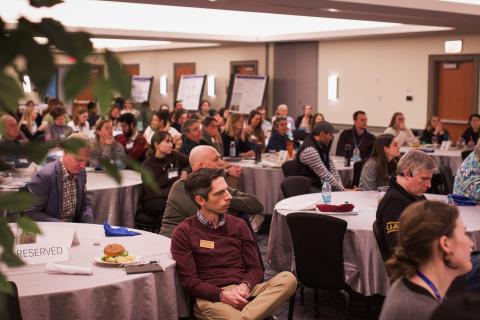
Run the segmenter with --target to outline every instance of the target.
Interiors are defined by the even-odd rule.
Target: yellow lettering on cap
[[[395,232],[398,232],[399,226],[399,222],[397,221],[386,222],[386,232],[387,234]]]
[[[212,241],[204,240],[200,240],[200,246],[201,248],[214,249],[214,242]]]

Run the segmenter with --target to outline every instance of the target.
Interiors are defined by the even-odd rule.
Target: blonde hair
[[[34,106],[26,106],[26,107],[22,116],[18,124],[19,128],[24,123],[26,124],[29,131],[32,131],[32,127],[35,122],[35,119],[33,119]]]
[[[242,132],[236,132],[237,130],[235,127],[235,123],[239,121],[243,121],[243,117],[241,114],[237,113],[232,113],[228,118],[225,125],[224,132],[227,135],[234,138],[240,134]]]

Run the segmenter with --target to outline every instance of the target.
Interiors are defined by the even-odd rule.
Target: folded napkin
[[[120,227],[114,228],[109,225],[107,221],[104,221],[104,227],[105,235],[108,237],[128,236],[131,236],[140,235],[141,233],[133,231],[129,231],[126,227]]]
[[[47,263],[46,266],[46,270],[51,273],[77,274],[88,275],[94,274],[93,273],[91,269],[92,268],[64,265],[53,263]]]
[[[316,206],[320,211],[325,212],[350,212],[353,210],[354,206],[353,204],[345,203],[346,204],[337,205],[321,204],[317,204]]]
[[[452,197],[452,199],[455,205],[460,206],[476,206],[477,204],[478,203],[474,200],[467,197],[465,197],[461,195],[453,194]]]

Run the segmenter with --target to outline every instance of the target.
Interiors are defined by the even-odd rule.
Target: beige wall
[[[214,107],[223,107],[225,103],[227,94],[226,91],[228,85],[230,74],[230,61],[258,60],[258,74],[265,74],[266,68],[266,51],[264,43],[257,45],[247,45],[217,48],[187,49],[178,50],[139,52],[119,53],[118,55],[122,62],[126,64],[140,64],[140,75],[149,76],[154,76],[154,82],[150,102],[152,107],[157,107],[162,103],[166,103],[171,106],[174,100],[173,83],[173,69],[174,63],[183,63],[196,62],[196,74],[216,75],[216,97],[206,97],[206,86],[204,92],[204,98],[209,99]],[[159,92],[159,79],[160,75],[166,75],[168,78],[168,95],[162,97]]]
[[[463,39],[463,54],[470,53],[480,54],[480,35],[469,35],[467,36],[437,36],[388,39],[366,39],[343,41],[320,42],[319,49],[319,68],[318,107],[328,120],[334,123],[350,124],[353,112],[359,109],[366,111],[369,118],[369,125],[376,126],[387,126],[391,116],[396,111],[403,112],[406,116],[407,127],[416,128],[424,128],[427,116],[428,76],[428,63],[429,55],[436,54],[444,54],[444,41],[451,39]],[[334,102],[327,100],[327,76],[333,73],[339,75],[339,100]],[[413,95],[413,102],[406,102],[406,95]]]

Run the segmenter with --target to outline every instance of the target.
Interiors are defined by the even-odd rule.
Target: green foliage
[[[138,162],[134,160],[127,158],[126,161],[127,166],[128,166],[134,170],[141,173],[143,183],[155,192],[159,191],[159,186],[157,182],[152,175],[150,171],[146,169]]]
[[[126,99],[130,97],[131,91],[131,78],[127,72],[126,73],[119,61],[115,58],[112,52],[106,50],[104,54],[104,59],[107,65],[108,69],[109,77],[113,86],[113,87],[117,88],[122,97]]]
[[[100,164],[102,169],[109,175],[119,184],[121,184],[122,180],[122,177],[117,167],[113,164],[106,158],[102,157],[100,160]]]
[[[0,208],[4,210],[8,210],[10,212],[17,212],[22,211],[29,208],[33,205],[37,203],[38,200],[36,196],[33,195],[28,192],[23,191],[21,192],[11,192],[4,195],[0,198]]]
[[[30,5],[33,5],[31,6],[39,8],[42,7],[51,7],[55,5],[63,2],[63,0],[30,0]]]

